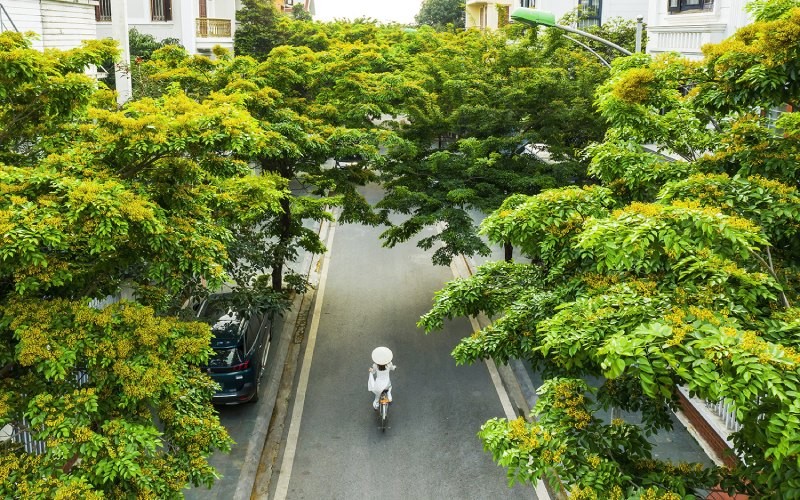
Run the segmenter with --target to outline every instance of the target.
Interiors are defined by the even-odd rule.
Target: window
[[[151,21],[172,21],[172,0],[150,0],[151,8]]]
[[[676,12],[694,10],[711,10],[713,7],[713,0],[669,0],[668,9],[671,12]]]
[[[486,5],[484,5],[480,7],[479,19],[479,26],[481,30],[483,30],[487,28],[487,9]]]
[[[578,24],[579,29],[593,26],[601,26],[601,19],[602,9],[601,0],[579,0],[579,7],[581,15],[581,19]]]
[[[95,15],[96,21],[101,22],[111,22],[111,0],[99,0],[98,5],[95,6]]]
[[[520,0],[520,7],[531,8],[535,8],[535,0]]]

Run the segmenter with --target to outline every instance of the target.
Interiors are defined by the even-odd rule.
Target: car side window
[[[244,362],[247,357],[247,353],[249,352],[249,346],[245,344],[245,338],[242,338],[237,345],[237,355],[240,361],[238,362]]]
[[[257,346],[259,331],[259,319],[257,315],[253,315],[248,322],[246,335],[247,349],[248,353],[252,349]]]

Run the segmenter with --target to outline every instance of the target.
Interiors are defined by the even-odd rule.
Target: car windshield
[[[244,353],[240,346],[233,348],[214,349],[214,353],[209,360],[209,367],[214,367],[218,368],[234,366],[244,362]]]
[[[227,305],[223,300],[219,299],[213,300],[209,299],[204,308],[199,318],[212,325],[216,322],[232,315],[230,306]]]
[[[221,316],[214,320],[208,322],[211,324],[214,335],[220,337],[234,337],[238,331],[241,321],[236,313],[229,312]]]

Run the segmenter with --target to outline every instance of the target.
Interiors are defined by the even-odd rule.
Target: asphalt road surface
[[[425,336],[415,325],[420,316],[431,308],[433,293],[454,277],[449,268],[431,265],[429,253],[416,248],[414,241],[391,249],[382,248],[378,236],[383,229],[357,225],[335,226],[329,261],[324,265],[315,310],[320,315],[313,321],[308,343],[314,349],[301,355],[300,363],[312,362],[297,370],[297,395],[292,401],[281,452],[270,485],[270,499],[458,499],[537,498],[531,486],[517,485],[509,489],[504,470],[494,464],[476,436],[479,426],[489,418],[506,416],[486,365],[456,366],[450,353],[461,337],[471,334],[470,322],[462,318],[448,323],[444,331]],[[371,349],[382,344],[392,349],[397,369],[392,375],[394,401],[389,410],[389,428],[381,433],[371,403],[374,395],[366,390]],[[381,195],[375,186],[363,191],[373,203]]]

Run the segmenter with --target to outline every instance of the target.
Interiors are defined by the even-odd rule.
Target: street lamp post
[[[583,36],[603,44],[616,50],[626,55],[633,55],[630,51],[610,41],[589,33],[567,26],[557,24],[553,13],[529,8],[519,7],[512,12],[510,17],[515,21],[532,26],[536,26],[540,25],[557,28],[563,31]],[[610,67],[609,63],[593,50],[584,44],[571,37],[566,37],[590,51],[602,61],[604,65]],[[637,19],[637,52],[641,46],[641,24],[642,16]]]

